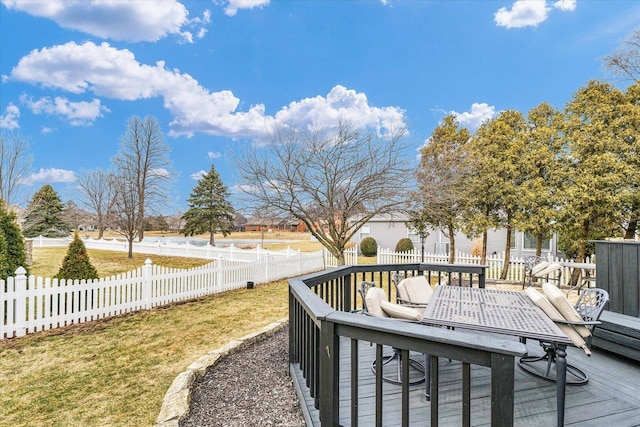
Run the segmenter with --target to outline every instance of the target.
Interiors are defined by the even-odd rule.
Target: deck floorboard
[[[565,420],[565,426],[598,426],[632,427],[640,426],[640,363],[594,348],[592,357],[587,357],[581,349],[568,348],[568,362],[579,366],[589,374],[591,380],[585,386],[567,386]],[[516,364],[515,371],[515,426],[553,426],[556,421],[556,391],[555,384],[535,378],[523,372]],[[461,371],[459,362],[440,359],[439,426],[461,426]],[[375,356],[375,347],[361,341],[358,347],[359,400],[358,404],[359,426],[375,425],[375,378],[370,365]],[[472,366],[472,426],[490,426],[490,368]],[[350,413],[350,347],[348,339],[342,338],[340,354],[341,364],[340,391],[340,425],[351,426]],[[384,382],[383,425],[396,426],[401,424],[401,387]],[[425,385],[421,384],[410,388],[410,425],[429,425],[430,415],[430,404],[424,395]],[[307,395],[304,400],[313,424],[320,426],[318,411],[313,407],[313,400]],[[530,340],[527,344],[530,354],[540,354],[541,350],[537,342]],[[412,353],[412,358],[424,364],[424,356]],[[294,368],[293,373],[299,381],[303,381],[299,369]],[[384,355],[390,354],[392,349],[385,347]]]

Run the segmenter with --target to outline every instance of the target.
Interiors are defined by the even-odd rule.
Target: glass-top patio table
[[[553,343],[557,349],[556,367],[557,371],[557,416],[558,426],[564,426],[565,391],[566,383],[566,346],[573,343],[545,313],[530,300],[524,292],[453,286],[437,286],[421,320],[424,324],[447,326],[515,336]]]

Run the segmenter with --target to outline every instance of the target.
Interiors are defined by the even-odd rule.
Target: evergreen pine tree
[[[63,260],[62,265],[55,277],[59,279],[97,279],[98,275],[97,271],[90,261],[85,245],[79,237],[78,232],[75,232],[74,239],[69,246],[67,253]]]
[[[16,269],[21,266],[28,270],[26,259],[26,249],[23,235],[17,223],[17,219],[15,214],[6,210],[4,203],[0,198],[0,279],[5,279],[9,276],[14,276]]]
[[[182,217],[186,222],[184,229],[184,235],[191,235],[201,233],[209,233],[210,237],[209,242],[212,246],[214,243],[214,234],[217,230],[225,236],[233,230],[233,226],[234,210],[231,204],[227,199],[229,195],[227,187],[223,184],[213,164],[209,172],[202,177],[194,188],[188,200],[189,208]]]
[[[47,237],[65,237],[69,235],[70,226],[63,221],[62,217],[62,213],[64,206],[59,196],[52,186],[47,184],[35,193],[27,208],[27,213],[24,224],[23,231],[25,237],[36,237],[40,235]]]
[[[0,227],[0,280],[4,280],[4,279],[13,274],[9,274],[10,268],[8,261],[7,244],[3,229]]]

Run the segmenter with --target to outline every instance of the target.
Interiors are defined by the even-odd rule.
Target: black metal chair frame
[[[533,279],[544,279],[548,281],[555,281],[560,285],[561,277],[561,270],[557,277],[552,277],[548,274],[543,276],[534,276],[532,273],[533,268],[545,260],[545,258],[540,256],[529,256],[524,259],[524,271],[522,289],[525,289],[526,286],[533,286]]]
[[[402,385],[401,374],[401,361],[402,355],[401,350],[392,347],[393,354],[385,356],[383,356],[382,365],[387,365],[395,361],[397,362],[397,370],[395,378],[383,375],[382,377],[383,381],[397,385]],[[370,288],[375,287],[375,283],[364,281],[360,283],[359,290],[362,300],[363,309],[362,313],[366,315],[373,316],[369,311],[366,305],[365,297]],[[422,373],[422,377],[409,381],[409,385],[415,385],[423,383],[425,380],[425,366],[419,362],[409,358],[409,367]],[[376,361],[374,360],[371,364],[371,369],[374,374],[376,373]],[[401,319],[393,319],[399,321],[408,321]]]
[[[398,273],[394,273],[391,280],[394,286],[396,293],[396,300],[398,304],[403,305],[414,308],[420,309],[424,309],[427,304],[413,302],[404,298],[400,297],[400,293],[398,287],[401,281],[406,278],[404,274]]]
[[[584,321],[576,322],[554,320],[554,322],[569,325],[584,326],[589,329],[590,334],[586,341],[589,348],[591,347],[591,340],[595,327],[600,323],[599,318],[606,305],[609,301],[609,294],[603,289],[592,288],[590,289],[583,289],[576,303],[575,308]],[[526,356],[519,359],[518,364],[525,372],[542,379],[552,382],[556,381],[555,377],[550,370],[556,361],[556,346],[552,343],[540,341],[540,344],[545,352],[542,356]],[[585,385],[589,380],[587,373],[574,365],[568,363],[566,368],[567,374],[566,385]],[[541,363],[546,363],[546,368],[543,375],[540,370],[533,367]]]

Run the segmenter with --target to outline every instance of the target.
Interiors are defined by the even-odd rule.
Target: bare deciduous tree
[[[126,238],[128,243],[128,257],[132,259],[133,249],[133,243],[139,236],[140,231],[144,225],[144,218],[140,216],[139,206],[140,204],[139,196],[140,196],[139,188],[134,178],[122,173],[117,175],[113,176],[111,184],[114,192],[114,211],[113,222],[118,232]]]
[[[386,138],[377,137],[375,133],[360,131],[346,124],[340,124],[339,128],[332,136],[322,132],[302,131],[290,128],[279,128],[271,136],[270,143],[249,152],[236,163],[243,182],[242,189],[262,211],[290,215],[304,222],[312,234],[344,265],[344,247],[356,232],[374,215],[390,213],[406,200],[406,183],[412,176],[402,158],[401,138],[404,134],[404,130],[393,132]]]
[[[119,153],[114,157],[113,161],[116,167],[116,171],[118,186],[122,188],[122,180],[126,179],[130,181],[126,186],[126,192],[136,190],[137,213],[138,217],[135,221],[139,228],[136,235],[141,241],[144,236],[144,219],[147,208],[156,204],[160,205],[167,198],[168,184],[171,179],[171,163],[168,156],[170,150],[165,140],[156,117],[148,116],[143,120],[136,116],[132,116],[129,120],[126,132],[122,139]],[[123,189],[120,189],[121,196]]]
[[[623,46],[612,54],[604,57],[605,65],[615,73],[619,75],[623,76],[636,82],[640,82],[640,29],[635,29],[629,38],[623,42]]]
[[[9,206],[19,191],[19,187],[22,180],[28,172],[30,168],[32,159],[28,140],[23,136],[16,134],[7,135],[3,132],[0,136],[0,198]]]
[[[113,211],[114,197],[113,178],[111,173],[98,169],[88,170],[84,170],[79,173],[76,180],[82,191],[80,197],[81,203],[87,208],[95,212],[98,231],[98,239],[101,239],[105,230],[109,224],[109,217]]]
[[[74,201],[70,200],[64,204],[64,208],[61,214],[63,221],[71,227],[74,231],[78,231],[82,223],[86,218],[85,212],[82,211]]]

